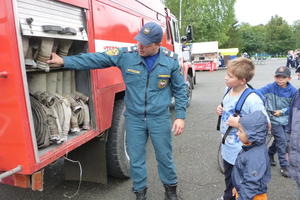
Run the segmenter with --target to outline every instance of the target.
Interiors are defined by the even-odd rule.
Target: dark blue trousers
[[[232,190],[234,186],[233,185],[231,177],[232,171],[234,165],[232,165],[226,161],[224,160],[223,159],[224,168],[225,184],[226,187],[224,191],[223,198],[225,200],[235,200],[235,197],[232,196]]]
[[[288,165],[288,161],[286,160],[286,156],[285,156],[287,152],[286,150],[287,146],[287,139],[285,129],[286,131],[286,126],[272,124],[272,127],[271,132],[274,137],[274,140],[268,151],[269,155],[273,156],[277,151],[278,155],[278,159],[281,167],[287,167]]]

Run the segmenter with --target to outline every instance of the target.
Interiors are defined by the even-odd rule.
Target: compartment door
[[[13,8],[12,1],[2,1],[0,8],[0,85],[0,171],[6,171],[14,168],[21,164],[23,169],[20,173],[25,173],[30,171],[30,165],[36,162],[33,141],[31,134],[25,97],[23,78],[24,77],[20,65],[17,37],[15,24],[13,14]]]

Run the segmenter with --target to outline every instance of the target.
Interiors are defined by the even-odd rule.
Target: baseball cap
[[[290,72],[289,68],[288,68],[284,66],[280,67],[276,70],[275,75],[276,76],[290,77],[291,76],[291,72]]]
[[[135,37],[134,39],[138,41],[142,44],[144,45],[148,45],[153,43],[157,43],[161,42],[163,33],[163,31],[160,25],[159,25],[154,22],[149,22],[145,24],[140,31]]]

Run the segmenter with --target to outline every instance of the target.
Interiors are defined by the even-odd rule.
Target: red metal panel
[[[103,40],[123,42],[130,43],[137,43],[134,39],[135,36],[138,32],[141,26],[141,18],[137,16],[133,13],[129,13],[119,8],[114,7],[98,1],[94,1],[93,10],[94,23],[95,39],[99,39]]]
[[[30,132],[28,116],[25,99],[22,76],[20,65],[18,49],[17,44],[12,1],[2,1],[0,8],[0,72],[7,72],[7,78],[0,78],[0,171],[5,171],[14,168],[18,165],[22,165],[23,169],[22,173],[29,173],[31,166],[31,164],[35,163],[32,140]]]
[[[70,4],[80,7],[88,9],[89,8],[89,4],[88,0],[56,0],[59,1]]]

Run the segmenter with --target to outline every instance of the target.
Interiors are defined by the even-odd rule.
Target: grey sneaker
[[[224,200],[223,197],[223,196],[219,198],[216,199],[219,200]]]
[[[286,167],[282,167],[280,170],[281,175],[285,177],[289,177],[288,169]]]
[[[277,163],[276,162],[274,158],[274,155],[271,155],[269,154],[270,165],[272,166],[276,166]]]

